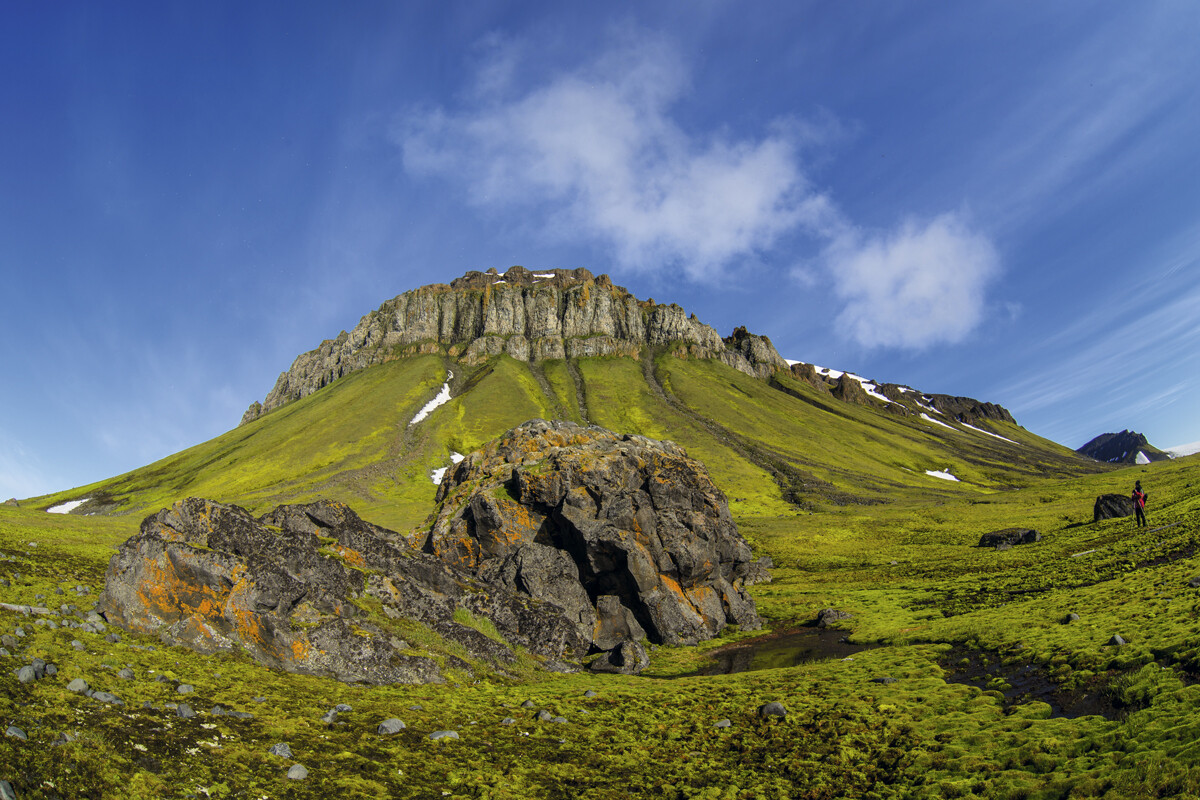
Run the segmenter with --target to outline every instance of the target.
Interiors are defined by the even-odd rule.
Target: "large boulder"
[[[1134,501],[1128,496],[1120,494],[1105,494],[1096,498],[1094,506],[1094,522],[1106,519],[1133,516],[1135,512]]]
[[[1037,530],[1013,527],[982,534],[978,547],[999,547],[1003,545],[1012,546],[1040,541],[1040,535]]]
[[[436,497],[439,507],[431,530],[418,545],[448,562],[512,589],[557,604],[596,649],[610,651],[621,642],[645,637],[656,643],[693,644],[716,635],[729,623],[753,630],[761,626],[754,602],[744,588],[748,578],[764,578],[765,568],[756,562],[731,517],[724,497],[703,466],[675,444],[570,423],[532,420],[464,459],[444,478]]]
[[[282,506],[257,520],[242,508],[190,497],[143,520],[140,533],[122,544],[110,562],[100,608],[108,620],[128,630],[156,634],[165,641],[205,652],[244,650],[264,664],[290,671],[332,676],[347,681],[420,683],[442,681],[439,662],[428,654],[412,654],[394,620],[418,621],[472,658],[498,666],[516,660],[511,646],[520,646],[557,664],[559,659],[577,659],[587,653],[592,637],[581,637],[559,607],[482,582],[412,548],[402,536],[363,521],[345,504],[323,501],[301,506]],[[503,642],[459,620],[488,619]],[[444,662],[462,668],[468,664],[449,655]]]

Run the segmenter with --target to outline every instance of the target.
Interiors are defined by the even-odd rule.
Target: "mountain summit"
[[[1118,433],[1103,433],[1076,450],[1081,454],[1103,462],[1119,464],[1144,464],[1170,459],[1169,454],[1151,445],[1143,434],[1125,429]]]

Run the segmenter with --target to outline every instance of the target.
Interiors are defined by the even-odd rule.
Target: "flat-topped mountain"
[[[1144,464],[1170,459],[1169,454],[1151,445],[1143,434],[1126,429],[1118,433],[1103,433],[1076,450],[1081,454],[1103,462],[1117,464]]]

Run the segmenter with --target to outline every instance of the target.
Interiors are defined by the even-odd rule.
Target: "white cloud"
[[[698,136],[685,131],[671,116],[671,107],[689,87],[685,68],[675,51],[659,40],[638,39],[575,72],[560,75],[535,88],[499,102],[477,101],[460,114],[438,109],[408,116],[398,136],[409,171],[463,180],[472,203],[485,207],[536,207],[549,209],[542,231],[558,238],[588,236],[610,247],[618,263],[625,268],[649,270],[675,266],[694,278],[713,278],[734,261],[771,248],[782,234],[798,229],[825,235],[839,220],[830,200],[810,186],[802,171],[797,152],[807,129],[781,121],[760,137]],[[506,82],[511,74],[512,50],[505,50],[502,64],[481,69],[480,82],[490,85]]]
[[[832,272],[837,295],[846,302],[837,322],[852,339],[866,346],[884,346],[918,350],[939,343],[955,343],[964,339],[983,318],[986,286],[999,270],[999,258],[989,239],[971,228],[956,214],[944,214],[922,225],[910,220],[887,234],[850,233],[840,238],[829,250],[828,266]]]

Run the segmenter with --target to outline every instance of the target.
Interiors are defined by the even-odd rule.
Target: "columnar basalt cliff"
[[[750,334],[740,327],[728,340],[675,304],[665,305],[638,299],[604,275],[596,277],[586,269],[556,269],[535,273],[517,265],[504,272],[470,272],[448,284],[435,284],[404,292],[363,317],[355,328],[297,357],[288,371],[282,374],[264,401],[252,404],[242,419],[244,424],[271,410],[308,395],[346,375],[397,357],[427,353],[442,354],[474,365],[501,353],[524,361],[595,356],[637,356],[645,346],[676,345],[678,355],[720,359],[738,370],[761,377],[788,367],[767,338]]]
[[[674,444],[570,423],[532,420],[464,459],[443,479],[436,497],[441,506],[426,541],[417,543],[445,560],[513,590],[560,605],[596,650],[612,651],[624,641],[645,638],[657,643],[690,644],[715,636],[729,623],[751,630],[762,625],[745,584],[767,579],[765,563],[755,561],[731,518],[724,495],[712,482],[705,468]]]

